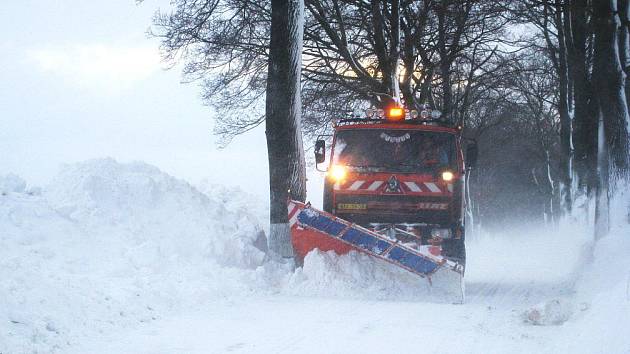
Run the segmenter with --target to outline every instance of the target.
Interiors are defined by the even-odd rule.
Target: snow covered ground
[[[468,239],[467,300],[463,305],[445,304],[428,295],[426,283],[407,273],[355,253],[340,257],[322,252],[308,255],[304,268],[292,271],[289,267],[264,260],[265,205],[243,192],[203,183],[195,187],[143,163],[121,164],[109,158],[67,166],[50,184],[40,189],[30,186],[15,175],[0,178],[0,353],[225,353],[294,352],[317,353],[412,352],[435,353],[630,353],[630,230],[626,220],[615,218],[612,234],[591,247],[589,232],[577,218],[551,231],[512,227],[503,234],[482,234]]]

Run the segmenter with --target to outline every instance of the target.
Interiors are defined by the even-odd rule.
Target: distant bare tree
[[[577,171],[578,181],[587,181],[588,169],[580,167],[586,166],[587,157],[593,158],[594,156],[588,155],[580,148],[576,148],[577,154],[571,149],[571,142],[573,130],[571,119],[572,110],[577,122],[584,118],[587,106],[573,102],[573,96],[578,97],[586,101],[587,88],[578,85],[583,82],[576,78],[579,61],[586,65],[584,57],[579,58],[569,28],[570,17],[562,1],[540,0],[522,0],[514,4],[512,8],[516,15],[523,23],[534,26],[537,30],[532,38],[533,45],[541,49],[539,53],[544,53],[549,59],[549,63],[554,70],[558,98],[556,102],[556,107],[560,122],[561,161],[562,167],[560,177],[562,192],[562,199],[566,208],[570,210],[572,205],[572,199],[571,190],[573,169]],[[573,125],[577,131],[583,132],[579,123]],[[583,136],[580,141],[584,140],[593,136]],[[574,160],[578,160],[577,167],[574,166]],[[587,144],[580,144],[581,148]],[[572,139],[577,140],[575,135]],[[575,154],[579,157],[574,159]]]
[[[537,29],[537,34],[531,38],[534,43],[545,51],[552,62],[558,85],[559,99],[556,106],[560,116],[562,151],[565,157],[569,152],[565,170],[572,173],[578,188],[577,192],[596,199],[596,221],[604,224],[608,213],[606,205],[612,182],[629,179],[629,172],[628,99],[630,91],[626,84],[630,70],[630,53],[628,32],[629,4],[627,0],[618,1],[556,0],[521,0],[511,7],[512,11],[527,24],[533,24]],[[606,227],[602,226],[595,229],[605,233]]]
[[[477,220],[484,220],[488,227],[493,223],[509,221],[516,214],[522,220],[544,218],[551,223],[561,214],[560,197],[563,168],[560,143],[560,121],[557,107],[559,96],[555,71],[547,69],[552,65],[549,58],[536,48],[530,48],[513,56],[506,74],[497,77],[503,79],[492,83],[493,90],[482,91],[486,96],[482,104],[478,104],[467,127],[466,135],[476,139],[481,149],[479,167],[473,171],[473,181],[471,189],[475,197]]]
[[[332,119],[355,109],[384,104],[400,98],[407,107],[413,108],[422,103],[430,103],[441,110],[453,121],[463,122],[470,107],[476,103],[471,97],[480,78],[490,77],[500,63],[501,45],[507,41],[503,35],[508,19],[503,14],[502,2],[485,0],[412,1],[360,0],[306,0],[304,41],[303,84],[304,129],[307,133],[320,131]],[[203,80],[204,100],[218,111],[218,122],[216,131],[228,141],[235,134],[239,134],[261,123],[265,117],[258,108],[264,96],[269,33],[270,9],[267,3],[248,0],[175,0],[173,13],[157,13],[154,22],[153,34],[161,39],[165,58],[185,61],[184,76],[190,80]]]

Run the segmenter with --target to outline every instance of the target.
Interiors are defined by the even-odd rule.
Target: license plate
[[[344,203],[340,203],[337,205],[337,209],[348,210],[366,210],[367,208],[367,204],[356,204]]]

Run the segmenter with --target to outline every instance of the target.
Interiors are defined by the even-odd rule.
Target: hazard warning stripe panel
[[[378,189],[384,182],[385,181],[375,181],[370,184],[370,186],[366,189],[369,191],[374,191]]]
[[[364,184],[364,181],[359,180],[352,183],[352,185],[347,189],[352,191],[357,190]]]
[[[420,187],[414,182],[404,182],[405,185],[413,192],[420,192],[422,191]]]
[[[421,193],[425,194],[438,193],[453,193],[453,186],[451,183],[444,185],[433,182],[402,181],[400,184],[406,187],[405,192],[410,193]],[[340,182],[335,183],[333,189],[336,191],[361,192],[375,192],[381,189],[382,186],[386,184],[386,181],[382,180],[358,180],[354,181],[348,181],[340,183]]]
[[[441,191],[441,190],[435,183],[429,182],[425,182],[424,185],[428,188],[430,192],[436,193],[440,193]]]

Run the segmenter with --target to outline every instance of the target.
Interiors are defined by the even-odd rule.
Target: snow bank
[[[576,295],[574,300],[578,308],[578,312],[573,320],[566,323],[565,333],[566,337],[570,338],[568,352],[609,353],[630,353],[630,342],[628,338],[628,330],[630,323],[630,225],[621,223],[617,225],[611,230],[611,234],[597,242],[597,246],[594,250],[592,261],[575,287]],[[576,336],[575,333],[584,333],[584,336]]]
[[[564,299],[554,299],[538,304],[527,310],[523,315],[525,321],[532,324],[545,326],[550,325],[560,325],[569,320],[573,313],[573,305],[571,302]]]
[[[16,175],[13,174],[9,174],[5,176],[0,176],[0,194],[5,195],[9,193],[21,193],[25,191],[26,187],[26,183],[23,179]]]
[[[28,193],[22,180],[15,176],[2,178],[3,193],[0,197],[0,279],[0,353],[40,352],[65,352],[67,348],[104,333],[152,321],[183,307],[191,307],[208,299],[237,294],[246,294],[252,291],[247,278],[262,261],[265,254],[254,246],[263,234],[256,217],[244,210],[237,213],[226,209],[222,201],[201,193],[189,185],[143,163],[120,164],[110,158],[67,166],[40,195]]]
[[[372,258],[362,253],[354,252],[341,256],[336,255],[333,251],[325,252],[316,250],[306,255],[303,268],[297,269],[285,290],[287,294],[316,296],[383,299],[410,299],[426,291],[428,283],[410,273],[381,261]]]
[[[264,200],[257,196],[246,192],[237,187],[228,187],[213,183],[206,178],[195,184],[195,188],[204,194],[213,197],[214,200],[220,203],[229,211],[237,214],[244,212],[247,214],[256,216],[258,220],[269,220],[269,214],[268,200]]]
[[[112,232],[125,235],[131,249],[145,247],[151,240],[153,262],[160,262],[165,258],[178,257],[192,258],[199,257],[212,257],[224,265],[253,268],[259,266],[265,254],[253,246],[257,238],[262,237],[261,229],[255,216],[245,208],[234,211],[227,210],[225,201],[201,193],[187,183],[167,175],[152,166],[142,163],[120,164],[111,159],[103,159],[67,166],[46,189],[45,196],[53,208],[69,219],[89,228],[94,237],[105,238]],[[144,258],[148,252],[143,248],[140,252]],[[233,192],[234,199],[238,199],[238,192]]]
[[[630,325],[630,255],[630,210],[628,189],[619,188],[611,200],[611,229],[609,234],[596,242],[588,244],[580,254],[580,261],[570,295],[563,298],[555,298],[534,306],[524,313],[526,322],[537,325],[561,325],[561,330],[556,336],[556,352],[579,353],[630,353],[630,341],[627,336]],[[593,235],[592,228],[588,234]]]
[[[433,287],[428,280],[385,262],[371,257],[365,254],[353,251],[346,255],[339,256],[332,251],[324,252],[316,250],[306,256],[303,267],[296,270],[282,291],[288,295],[313,296],[357,299],[411,301],[420,299],[436,303],[451,303],[460,302],[462,294],[458,275],[450,271],[433,275]]]

